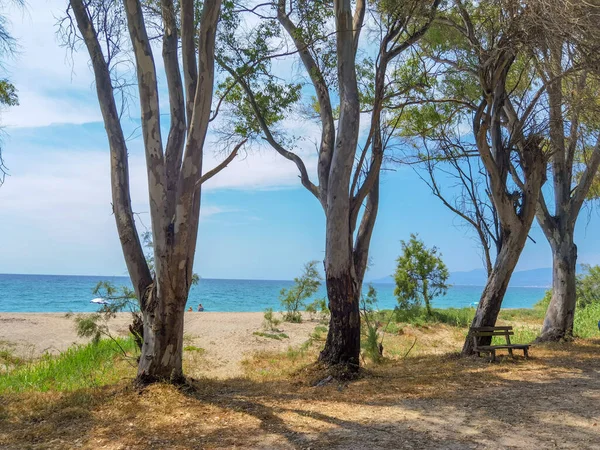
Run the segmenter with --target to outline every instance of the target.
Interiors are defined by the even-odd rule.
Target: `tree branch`
[[[139,300],[153,281],[146,261],[136,228],[131,204],[126,141],[121,127],[108,65],[104,58],[100,44],[89,14],[82,0],[69,0],[76,18],[77,24],[90,56],[95,77],[97,94],[107,133],[110,151],[111,173],[112,205],[120,240],[129,274]]]
[[[311,182],[305,165],[301,158],[294,153],[285,149],[277,142],[272,134],[268,125],[266,122],[262,112],[256,101],[253,93],[245,80],[239,76],[235,70],[229,66],[223,61],[219,60],[219,64],[238,82],[244,91],[248,99],[264,135],[265,140],[280,154],[287,159],[293,161],[296,165],[299,171],[302,185],[307,189],[323,204],[319,188]]]
[[[241,147],[246,143],[248,139],[244,139],[242,142],[238,143],[224,161],[223,161],[214,168],[203,174],[200,178],[196,183],[196,187],[198,187],[222,171],[226,167],[230,164],[237,155]]]

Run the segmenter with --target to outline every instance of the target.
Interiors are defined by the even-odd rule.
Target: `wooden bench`
[[[495,327],[472,327],[470,330],[470,334],[474,341],[474,350],[479,357],[483,353],[490,353],[492,363],[496,360],[496,350],[501,349],[507,349],[510,356],[514,358],[513,350],[523,350],[525,359],[529,357],[528,352],[530,345],[526,344],[511,344],[510,340],[510,336],[515,334],[512,330],[512,326],[499,326]],[[489,337],[493,338],[495,336],[504,336],[506,339],[506,345],[478,345],[478,338],[485,337]]]

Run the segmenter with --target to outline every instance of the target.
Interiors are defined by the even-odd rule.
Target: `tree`
[[[536,126],[533,112],[539,96],[531,75],[531,64],[522,54],[523,43],[527,40],[524,17],[527,7],[517,0],[496,0],[492,2],[482,2],[455,0],[455,8],[442,16],[427,38],[422,41],[419,49],[420,57],[432,65],[438,76],[424,95],[425,107],[414,106],[411,121],[418,126],[411,127],[427,140],[441,125],[449,123],[454,127],[449,130],[459,130],[470,122],[473,143],[485,169],[489,195],[499,224],[496,244],[498,251],[475,314],[472,327],[494,326],[508,285],[521,253],[534,219],[541,188],[545,180],[546,160],[544,140]],[[462,353],[468,355],[473,353],[473,340],[467,336]],[[485,345],[489,339],[482,338],[480,344]]]
[[[272,47],[264,40],[259,43],[258,52],[239,48],[239,41],[232,45],[230,55],[222,58],[221,65],[241,87],[245,96],[245,103],[238,111],[248,111],[245,121],[278,153],[297,165],[302,185],[318,200],[325,214],[325,279],[331,315],[327,339],[319,360],[327,366],[342,365],[355,372],[359,367],[360,341],[360,319],[359,300],[368,259],[368,253],[379,204],[379,179],[385,149],[391,136],[385,127],[385,113],[398,99],[408,95],[413,87],[412,80],[401,88],[389,90],[388,72],[403,61],[401,56],[421,37],[430,25],[441,1],[433,0],[424,2],[420,0],[375,2],[342,0],[333,2],[279,1],[248,9],[248,13],[260,17],[262,22],[274,24],[269,33],[286,37],[283,45]],[[273,77],[264,74],[264,60],[297,54],[314,96],[311,100],[312,118],[317,119],[321,129],[318,151],[317,184],[312,181],[302,158],[270,124],[281,112],[278,102],[268,102],[264,92],[283,92],[274,88]],[[373,48],[372,41],[376,37],[377,47],[374,57],[361,58],[360,45],[369,6],[369,16],[375,21],[367,46]],[[362,111],[368,111],[370,115],[363,146],[358,143]],[[339,97],[339,106],[334,103]]]
[[[283,317],[285,321],[298,323],[302,321],[302,317],[300,309],[305,307],[305,301],[314,295],[318,290],[321,285],[322,278],[317,269],[318,261],[310,261],[304,265],[302,276],[294,278],[294,285],[288,289],[283,288],[280,293],[280,300],[282,305],[286,311]]]
[[[415,234],[411,234],[409,242],[402,241],[402,254],[397,260],[397,266],[394,276],[396,287],[394,293],[401,307],[406,307],[411,303],[415,305],[425,304],[427,316],[432,318],[431,302],[435,297],[446,294],[448,287],[446,283],[449,276],[448,270],[442,259],[441,255],[436,247],[429,249]]]
[[[546,136],[551,157],[549,166],[552,189],[548,189],[540,196],[537,219],[552,249],[553,270],[552,298],[547,310],[539,341],[553,341],[571,337],[577,301],[576,284],[577,247],[574,241],[574,229],[584,202],[589,196],[600,162],[600,106],[597,99],[600,82],[597,60],[599,34],[597,30],[597,21],[591,18],[600,11],[599,5],[585,2],[577,6],[573,3],[555,0],[530,0],[529,22],[535,31],[528,43],[535,67],[536,75],[545,92],[541,99],[543,110],[536,116],[544,117],[548,125]]]
[[[205,0],[199,13],[193,0],[183,0],[177,5],[171,0],[149,3],[133,0],[117,2],[70,0],[67,19],[63,22],[65,35],[72,46],[82,41],[89,53],[96,83],[96,89],[110,148],[113,211],[127,267],[143,317],[143,343],[136,381],[143,384],[161,380],[175,382],[182,381],[183,318],[185,306],[193,277],[193,264],[197,238],[200,207],[201,184],[231,162],[244,141],[237,144],[227,159],[214,169],[203,173],[203,154],[213,95],[215,41],[222,0]],[[130,197],[127,145],[116,100],[118,81],[110,77],[118,72],[116,65],[132,59],[136,73],[143,139],[147,166],[154,262],[154,277],[147,263],[136,227]],[[170,125],[167,140],[163,144],[156,70],[153,53],[157,41],[162,43],[162,56],[165,69],[170,109]],[[75,20],[78,32],[72,24],[71,14]],[[180,23],[175,11],[180,10]],[[156,31],[156,36],[150,35],[148,31]]]

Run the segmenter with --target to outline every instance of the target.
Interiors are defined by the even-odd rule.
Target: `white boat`
[[[99,304],[108,304],[109,302],[102,298],[95,298],[91,300],[90,299],[90,303]]]

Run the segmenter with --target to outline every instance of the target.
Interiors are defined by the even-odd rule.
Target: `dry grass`
[[[390,448],[596,448],[600,438],[600,373],[597,365],[600,341],[582,340],[569,344],[534,347],[531,359],[502,360],[497,364],[490,364],[481,359],[459,359],[452,352],[460,347],[463,335],[461,330],[441,325],[432,327],[405,327],[399,335],[385,337],[386,353],[402,355],[397,359],[389,359],[379,366],[367,364],[362,376],[355,382],[314,387],[314,372],[310,369],[320,347],[319,335],[312,345],[282,353],[259,353],[244,363],[246,376],[224,380],[202,378],[193,382],[191,389],[179,390],[167,385],[152,386],[142,392],[132,390],[129,379],[103,387],[66,392],[8,394],[0,396],[0,449],[52,449],[89,448],[126,449],[253,448],[269,449]],[[201,352],[188,352],[187,367],[212,363]],[[417,343],[406,358],[401,357],[416,338]]]

